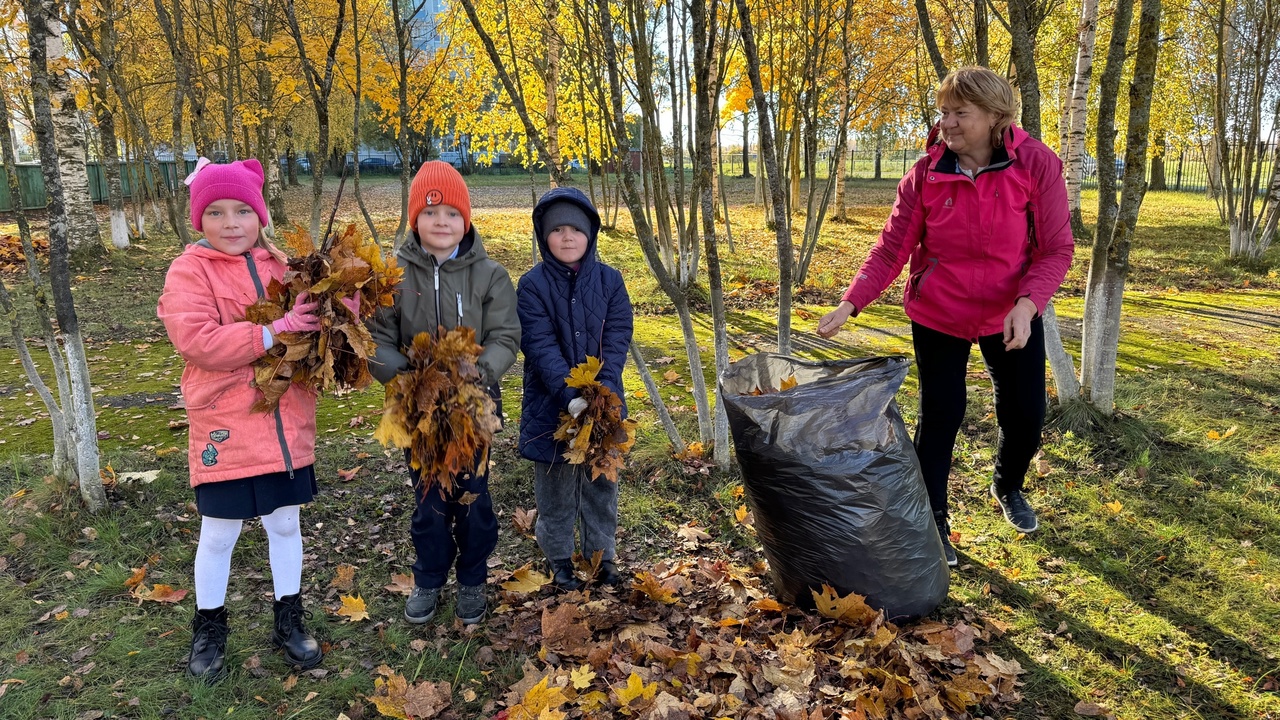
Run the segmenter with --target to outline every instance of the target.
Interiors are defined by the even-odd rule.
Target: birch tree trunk
[[[1099,222],[1086,292],[1085,311],[1085,365],[1082,369],[1084,399],[1097,409],[1110,415],[1114,409],[1115,381],[1121,310],[1125,282],[1130,269],[1129,254],[1147,184],[1145,174],[1150,124],[1150,108],[1157,56],[1161,0],[1142,0],[1137,46],[1129,96],[1130,107],[1126,143],[1124,183],[1119,207],[1108,211],[1105,223],[1102,205],[1105,199],[1114,208],[1112,188],[1100,188]],[[1112,43],[1104,76],[1110,74],[1112,59],[1123,61],[1124,43],[1132,12],[1132,0],[1121,0],[1129,7],[1122,27],[1112,31],[1120,40]],[[1099,159],[1100,187],[1105,169],[1100,146]],[[1104,84],[1104,92],[1111,96],[1110,115],[1114,116],[1114,95]],[[1121,24],[1121,8],[1117,6],[1116,23]],[[1101,197],[1105,189],[1109,196]]]
[[[68,245],[71,252],[95,250],[102,248],[102,240],[90,192],[86,160],[86,140],[75,93],[71,86],[66,67],[67,62],[57,4],[45,1],[42,5],[49,31],[46,52],[51,66],[48,70],[48,80],[54,114],[53,118],[57,150],[56,160],[59,166],[68,216]]]
[[[288,223],[287,211],[283,195],[284,188],[281,167],[278,161],[276,119],[270,108],[275,85],[265,48],[274,39],[275,19],[268,6],[268,0],[254,0],[251,9],[251,32],[256,41],[254,55],[257,98],[258,107],[262,117],[257,127],[258,154],[264,166],[266,174],[265,188],[272,225],[277,228],[286,227]]]
[[[62,337],[69,375],[72,407],[67,428],[70,443],[75,449],[77,479],[82,497],[88,510],[95,513],[106,507],[106,497],[99,472],[99,459],[94,408],[87,361],[70,286],[68,234],[68,213],[64,199],[51,103],[51,92],[47,50],[51,33],[40,0],[28,0],[24,3],[28,22],[28,46],[34,110],[33,127],[41,160],[42,173],[50,200],[48,208],[49,262],[55,312]]]
[[[61,352],[51,318],[47,291],[40,272],[40,263],[33,244],[30,224],[20,201],[20,188],[10,116],[5,98],[0,97],[0,158],[6,171],[5,188],[16,218],[30,282],[34,309],[51,362],[59,398],[71,398],[70,385],[64,357]],[[11,303],[6,302],[4,312],[10,319],[14,347],[18,349],[24,370],[49,412],[54,433],[53,474],[69,484],[74,481],[76,472],[74,448],[70,444],[70,435],[67,431],[67,419],[56,399],[51,395],[32,360],[16,312],[10,309]]]
[[[1091,80],[1098,15],[1097,0],[1082,0],[1081,20],[1079,25],[1076,63],[1071,88],[1068,139],[1065,163],[1065,176],[1073,235],[1078,238],[1088,237],[1088,231],[1083,220],[1081,210],[1081,189],[1083,177],[1088,104],[1087,99]]]
[[[679,319],[694,388],[694,397],[698,415],[699,437],[704,446],[713,442],[714,438],[710,409],[700,353],[687,299],[675,279],[663,264],[652,227],[646,218],[645,209],[630,161],[630,144],[625,112],[623,106],[623,82],[620,69],[613,22],[608,0],[597,0],[597,11],[599,18],[609,85],[611,125],[614,147],[614,163],[621,168],[622,194],[630,212],[637,236],[648,264],[663,291],[673,303]],[[662,402],[658,395],[654,402]]]
[[[760,141],[759,153],[764,160],[774,221],[779,269],[778,302],[778,353],[791,354],[791,331],[790,326],[794,255],[782,180],[779,175],[778,161],[770,119],[767,99],[764,93],[760,70],[760,58],[746,0],[734,0],[738,9],[743,47],[757,112]]]
[[[694,135],[695,144],[693,157],[696,188],[700,196],[702,233],[711,298],[716,378],[721,377],[729,368],[728,344],[723,287],[715,226],[714,207],[715,203],[714,162],[716,136],[715,128],[718,118],[716,99],[719,91],[713,58],[718,32],[718,3],[705,0],[692,0],[689,5],[693,28],[693,79],[696,90],[695,102],[696,124]],[[727,416],[723,399],[717,386],[714,420],[714,462],[724,468],[729,462],[729,433]]]

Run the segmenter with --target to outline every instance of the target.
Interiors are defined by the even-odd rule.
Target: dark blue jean
[[[416,550],[416,560],[413,566],[415,583],[420,587],[437,588],[445,585],[450,567],[455,567],[458,584],[471,586],[484,585],[487,578],[487,560],[497,545],[498,525],[488,487],[488,454],[483,457],[482,474],[462,473],[454,476],[450,493],[444,493],[438,483],[432,483],[423,491],[418,471],[409,468],[417,499],[417,505],[411,521],[410,533]]]

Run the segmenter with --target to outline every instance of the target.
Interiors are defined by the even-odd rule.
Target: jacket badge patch
[[[229,438],[230,432],[226,429],[221,429],[210,432],[209,436],[214,442],[223,443]]]
[[[202,463],[206,466],[212,466],[217,464],[218,451],[212,443],[208,443],[201,455]]]
[[[443,201],[443,194],[437,189],[432,189],[426,194],[425,203],[428,206],[433,206],[441,204]]]
[[[953,202],[953,198],[949,197],[945,200],[944,205],[944,207],[952,207],[954,203]]]

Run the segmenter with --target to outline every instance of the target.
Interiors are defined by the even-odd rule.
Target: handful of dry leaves
[[[379,308],[394,304],[395,290],[403,274],[393,258],[384,262],[379,246],[371,239],[361,237],[352,223],[327,246],[318,250],[304,229],[282,233],[286,245],[298,256],[290,260],[282,281],[272,281],[266,289],[266,295],[246,310],[246,320],[264,326],[284,316],[299,294],[306,292],[318,305],[315,312],[321,323],[320,331],[279,333],[273,346],[254,363],[254,384],[265,394],[251,409],[262,413],[274,410],[292,382],[322,391],[332,389],[363,389],[373,382],[366,363],[377,347],[363,322]],[[354,314],[340,301],[344,298],[359,298],[359,312]]]
[[[568,444],[568,448],[562,455],[570,464],[590,464],[592,480],[602,476],[616,483],[618,471],[624,466],[623,458],[635,443],[635,430],[638,424],[635,420],[622,418],[622,401],[614,392],[596,379],[602,365],[599,359],[589,356],[587,360],[573,369],[566,381],[567,386],[580,389],[580,397],[587,402],[587,407],[575,418],[566,411],[560,414],[561,423],[553,437]]]
[[[453,476],[464,471],[480,473],[488,461],[488,448],[501,423],[495,412],[496,405],[481,383],[481,376],[476,364],[482,348],[475,340],[474,329],[463,326],[447,331],[440,327],[437,334],[419,333],[406,353],[410,367],[387,383],[383,416],[374,437],[384,445],[410,449],[410,461],[413,468],[420,471],[421,483],[420,491],[424,493],[436,481],[446,493],[451,490]]]

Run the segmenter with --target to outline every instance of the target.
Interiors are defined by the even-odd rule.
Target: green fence
[[[47,205],[47,196],[40,164],[17,164],[21,202],[23,209],[44,209]],[[107,181],[100,162],[88,162],[87,166],[90,194],[93,202],[106,202],[108,196]],[[122,191],[126,198],[132,197],[133,189],[133,174],[131,167],[121,163],[120,168]],[[161,161],[160,165],[162,176],[171,189],[175,188],[175,161]],[[8,193],[0,191],[0,213],[14,210]],[[185,163],[188,173],[194,169],[196,162],[188,159]],[[147,182],[155,182],[149,168],[146,173]],[[0,171],[7,172],[1,164]]]

